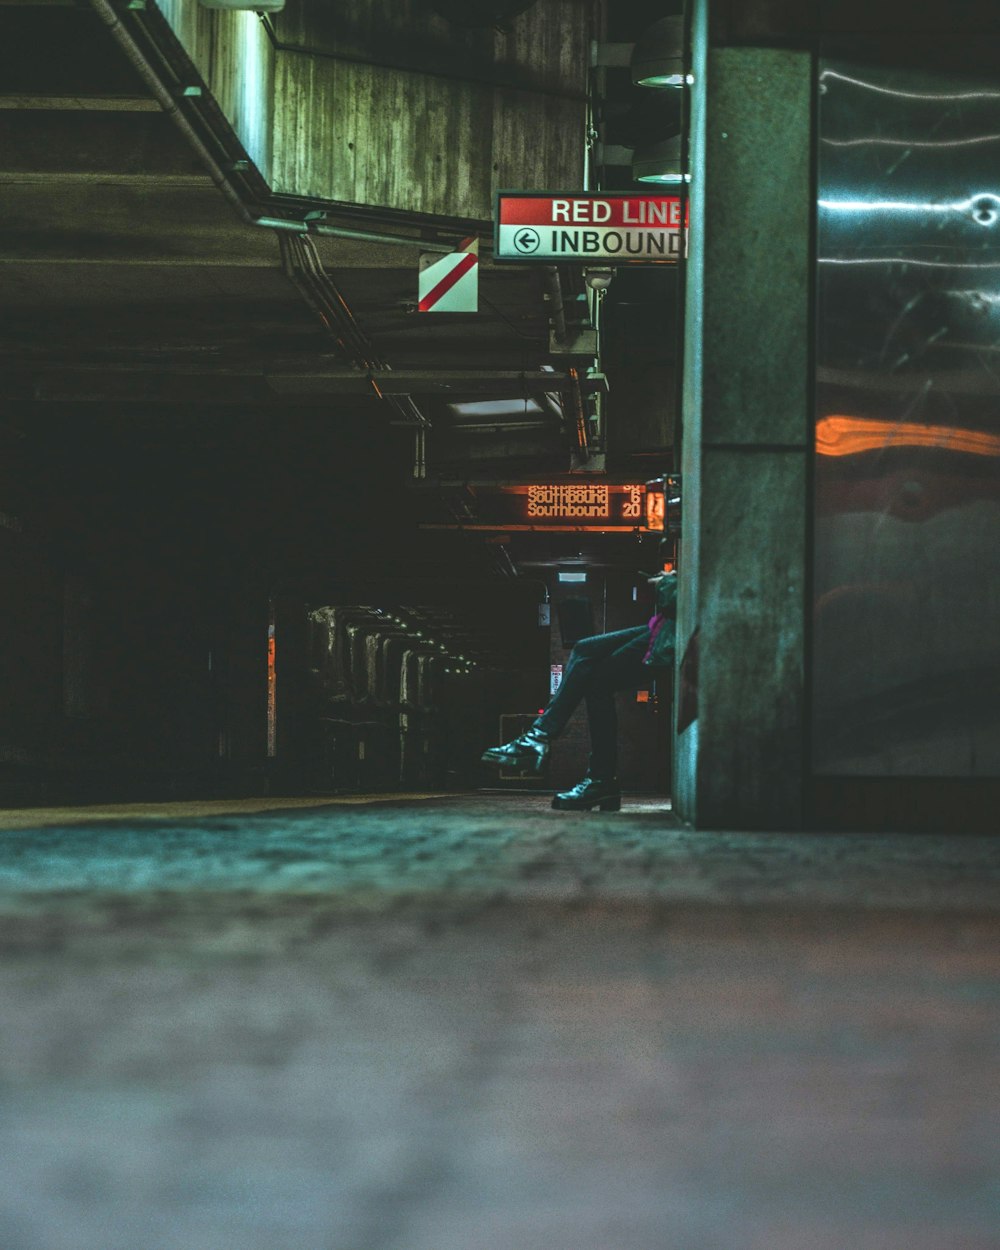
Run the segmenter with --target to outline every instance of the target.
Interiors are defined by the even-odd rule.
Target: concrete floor
[[[240,803],[0,815],[0,1249],[5,1250],[996,1250],[1000,1243],[1000,981],[1000,853],[996,839],[963,837],[701,834],[675,827],[662,803],[633,800],[620,815],[552,813],[540,796],[480,796],[386,803],[349,802],[279,811]]]

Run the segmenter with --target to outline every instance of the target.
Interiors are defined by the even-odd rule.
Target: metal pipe
[[[208,149],[127,29],[108,0],[90,0],[92,6],[162,109],[180,129],[204,165],[211,179],[245,224],[277,231],[291,231],[303,234],[312,233],[362,242],[416,247],[425,250],[449,253],[453,245],[442,242],[329,225],[322,222],[282,218],[252,213],[230,182],[225,172]]]
[[[324,291],[317,289],[308,279],[300,257],[303,240],[301,235],[279,234],[278,239],[285,275],[296,288],[334,340],[346,359],[351,359],[358,369],[370,369],[370,352],[359,351],[358,345],[349,343]]]
[[[571,367],[568,371],[570,382],[570,392],[573,404],[578,448],[584,453],[588,452],[588,436],[586,416],[578,371]]]
[[[543,271],[543,276],[545,291],[549,299],[549,316],[557,344],[567,343],[568,334],[562,285],[557,266],[547,266]]]
[[[455,250],[454,244],[409,237],[362,231],[347,227],[337,227],[320,223],[308,223],[311,232],[320,235],[376,244],[387,244],[418,247],[421,251],[432,251],[447,254]]]
[[[315,312],[345,354],[352,357],[356,366],[365,371],[372,389],[379,397],[387,399],[409,422],[428,428],[430,422],[409,395],[385,396],[374,374],[391,372],[391,367],[378,356],[374,345],[358,322],[336,284],[323,268],[312,241],[308,237],[280,235],[279,240],[285,272]]]

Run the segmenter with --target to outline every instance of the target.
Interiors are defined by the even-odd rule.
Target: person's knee
[[[575,655],[579,658],[590,658],[601,652],[606,635],[599,634],[577,640],[572,649],[571,658]]]

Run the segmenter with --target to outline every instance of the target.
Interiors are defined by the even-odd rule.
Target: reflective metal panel
[[[829,61],[820,64],[815,577],[813,672],[815,770],[820,774],[871,776],[1000,776],[1000,77],[993,83]]]

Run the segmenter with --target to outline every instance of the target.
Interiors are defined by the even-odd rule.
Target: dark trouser
[[[543,714],[534,721],[534,726],[554,738],[559,735],[582,700],[586,701],[591,744],[589,777],[600,780],[611,780],[617,776],[617,718],[614,697],[616,691],[639,688],[645,675],[642,659],[649,645],[649,628],[643,625],[624,630],[593,636],[579,640],[573,648],[560,685]]]

